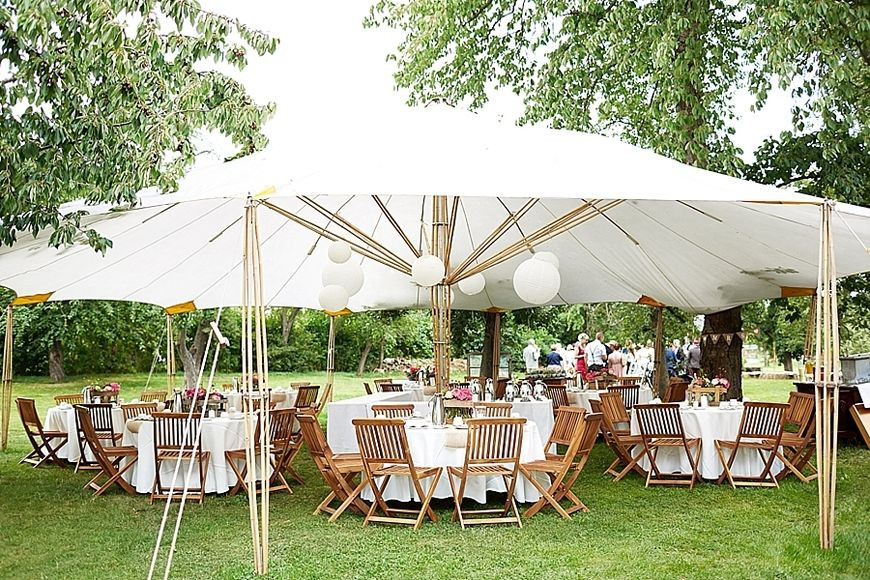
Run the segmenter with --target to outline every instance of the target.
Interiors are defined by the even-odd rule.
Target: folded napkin
[[[140,428],[144,421],[136,419],[129,419],[126,424],[126,428],[132,433],[139,433]]]
[[[281,402],[286,401],[287,397],[287,396],[286,392],[275,392],[273,391],[271,395],[271,400],[275,402]]]
[[[446,447],[455,448],[465,448],[467,444],[467,439],[468,431],[466,430],[451,429],[447,431],[446,435],[445,444]]]

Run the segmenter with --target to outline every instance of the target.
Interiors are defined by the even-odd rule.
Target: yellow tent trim
[[[253,196],[256,199],[261,199],[270,196],[276,192],[276,186],[269,186],[259,192]]]
[[[17,306],[37,304],[47,302],[54,292],[49,292],[47,293],[30,295],[28,296],[21,296],[14,299],[11,303],[12,306]]]
[[[656,307],[661,308],[666,305],[652,298],[645,295],[643,295],[638,299],[637,304],[638,304]]]
[[[816,288],[788,287],[781,287],[781,297],[784,298],[796,297],[805,296],[814,296],[816,292]]]
[[[324,310],[325,314],[329,316],[339,316],[346,315],[354,313],[353,312],[347,308],[337,311],[332,311]]]
[[[189,301],[171,306],[165,308],[165,312],[170,315],[180,314],[190,312],[197,310],[197,308],[193,301]]]

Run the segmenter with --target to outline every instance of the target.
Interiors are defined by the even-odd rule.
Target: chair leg
[[[551,492],[558,484],[551,483],[549,490],[544,488],[533,476],[534,475],[521,465],[520,471],[532,484],[539,492],[542,496],[522,515],[527,518],[533,517],[536,514],[548,503],[556,510],[563,519],[570,519],[570,515],[563,509]]]
[[[718,455],[723,466],[723,471],[716,483],[721,485],[726,477],[734,490],[736,487],[730,468],[737,454],[737,447],[731,448],[731,452],[727,460],[726,459],[722,450],[722,447],[718,440],[714,442]]]
[[[328,521],[331,523],[335,522],[340,515],[352,504],[353,504],[360,495],[367,484],[369,484],[369,478],[363,473],[361,476],[361,480],[359,484],[348,496],[335,511],[330,517]],[[373,502],[374,505],[377,502]]]
[[[230,496],[234,496],[238,493],[240,489],[244,489],[245,493],[249,493],[243,478],[246,476],[247,462],[241,471],[238,468],[234,460],[230,456],[229,452],[225,452],[225,458],[227,463],[230,467],[237,477],[237,481],[233,487],[229,490],[228,495]]]
[[[438,471],[432,478],[432,481],[429,486],[429,489],[421,506],[420,512],[415,522],[414,529],[417,530],[421,527],[424,518],[428,515],[433,522],[437,522],[437,515],[430,509],[430,504],[442,472],[440,467]]]

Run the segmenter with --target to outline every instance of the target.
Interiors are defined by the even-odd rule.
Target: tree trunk
[[[49,349],[48,364],[49,362],[49,372],[51,380],[56,383],[63,381],[66,377],[63,365],[63,353],[62,342],[59,340],[54,340]]]
[[[290,308],[282,308],[281,313],[282,339],[284,345],[288,344],[296,318],[300,310],[297,306]]]
[[[199,378],[199,374],[205,352],[205,347],[209,333],[209,325],[204,319],[198,323],[192,346],[188,348],[187,342],[186,329],[182,326],[177,333],[177,347],[184,371],[184,381],[185,387],[191,387],[197,384]]]
[[[385,352],[385,336],[382,335],[380,339],[379,360],[378,368],[383,368],[384,364]]]
[[[484,336],[481,361],[480,376],[492,379],[497,382],[497,377],[492,377],[494,365],[493,356],[493,348],[495,339],[496,323],[496,318],[499,314],[495,312],[484,312],[485,321]]]
[[[793,360],[791,355],[787,354],[783,354],[781,358],[782,358],[782,362],[783,366],[785,372],[793,372]]]
[[[367,359],[373,345],[372,340],[367,340],[364,348],[361,354],[358,367],[357,374],[358,377],[361,377],[365,371]]]
[[[703,334],[706,340],[702,343],[701,358],[702,369],[707,377],[723,376],[730,381],[731,386],[726,395],[727,398],[742,398],[742,350],[743,342],[738,333],[742,332],[742,307],[738,307],[712,314],[705,315]],[[718,342],[714,344],[712,340],[711,334],[727,335],[732,336],[730,345],[725,336],[720,336]]]

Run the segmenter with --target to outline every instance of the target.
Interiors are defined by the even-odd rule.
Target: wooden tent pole
[[[2,447],[4,451],[8,444],[9,425],[12,402],[12,377],[13,371],[12,367],[13,343],[13,307],[10,303],[6,310],[6,323],[2,372]]]
[[[655,319],[655,332],[653,382],[654,388],[658,397],[663,397],[665,393],[669,379],[667,373],[665,358],[663,329],[664,307],[652,307]]]
[[[446,392],[449,382],[450,364],[450,296],[451,290],[449,284],[443,280],[438,284],[432,287],[431,292],[435,378],[436,391],[440,393]],[[445,266],[445,271],[449,271],[449,258],[447,254],[448,234],[447,196],[433,196],[432,203],[432,254],[441,258]]]
[[[829,260],[830,281],[829,285],[830,298],[831,318],[833,385],[832,400],[833,412],[831,432],[831,442],[829,508],[830,512],[828,520],[829,530],[829,549],[833,548],[834,543],[837,472],[838,446],[839,397],[841,374],[839,328],[837,297],[837,286],[836,263],[833,234],[830,226],[831,214],[834,208],[830,201],[828,234],[829,238],[828,246],[830,255]]]
[[[335,352],[336,325],[338,316],[334,314],[329,314],[329,321],[328,345],[327,352],[326,377],[326,385],[332,385],[334,381]]]
[[[501,350],[500,346],[501,338],[501,321],[503,314],[502,312],[495,312],[494,317],[492,349],[492,377],[494,389],[496,388],[500,374],[500,354]]]
[[[167,383],[170,392],[175,390],[175,352],[173,338],[174,333],[173,328],[173,315],[166,313],[166,334],[167,338],[166,353]]]

